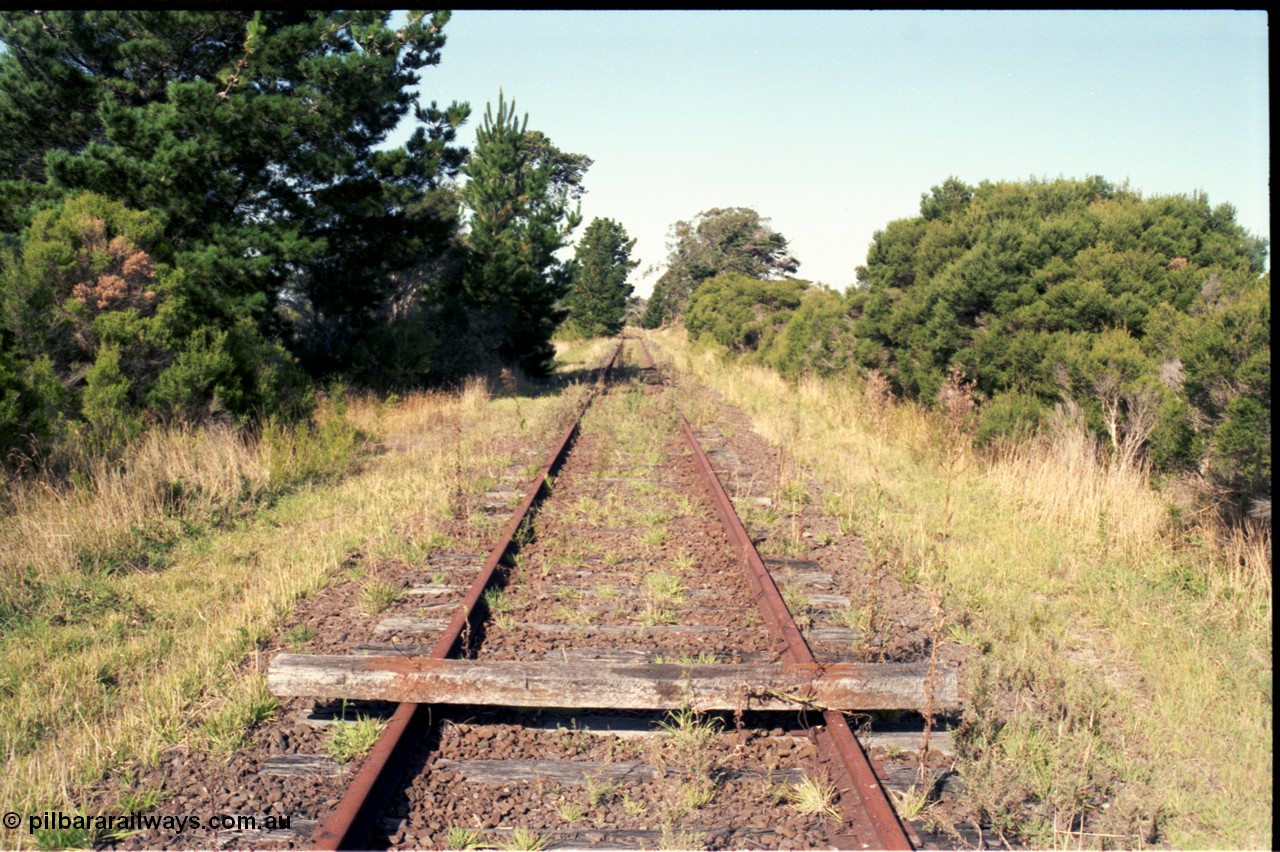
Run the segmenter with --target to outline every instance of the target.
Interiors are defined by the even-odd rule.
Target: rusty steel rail
[[[365,849],[372,825],[398,782],[410,753],[430,726],[429,704],[400,703],[333,812],[318,824],[311,837],[312,848],[318,850]],[[579,432],[582,416],[609,377],[624,344],[620,341],[603,367],[598,370],[596,382],[558,442],[549,460],[526,492],[522,502],[507,524],[441,637],[433,647],[428,659],[446,659],[457,650],[460,640],[471,626],[484,592],[494,578],[500,564],[512,552],[518,531],[531,517],[535,508],[548,494],[547,480],[562,466]]]
[[[848,779],[842,789],[841,803],[845,826],[850,830],[831,836],[832,843],[841,848],[872,848],[890,850],[912,850],[913,846],[866,754],[841,712],[829,710],[823,712],[824,726],[815,732],[820,756]],[[817,662],[791,615],[773,579],[736,512],[730,499],[686,418],[677,412],[684,436],[725,530],[745,569],[763,619],[781,644],[780,648],[787,662],[809,664]],[[645,342],[639,340],[650,368],[661,374]]]

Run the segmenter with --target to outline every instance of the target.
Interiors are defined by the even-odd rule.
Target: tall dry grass
[[[1174,524],[1174,501],[1154,487],[1150,466],[1144,461],[1124,465],[1115,460],[1078,417],[1059,415],[1045,432],[1030,440],[981,451],[969,444],[957,448],[945,418],[914,404],[894,400],[880,383],[803,378],[791,383],[766,367],[725,363],[709,352],[697,353],[672,333],[660,338],[671,349],[666,366],[693,378],[709,380],[732,399],[751,407],[757,430],[778,447],[820,446],[827,456],[819,466],[840,471],[838,481],[874,488],[886,477],[928,461],[945,473],[948,465],[959,466],[993,488],[1001,500],[1054,529],[1070,531],[1074,540],[1098,545],[1102,553],[1142,567],[1175,556],[1189,538],[1197,542],[1199,567],[1207,584],[1225,597],[1249,599],[1270,609],[1272,556],[1270,525],[1258,520],[1227,527],[1213,511],[1198,513],[1191,523]],[[945,504],[935,515],[941,520],[947,512]],[[940,500],[947,502],[944,476]],[[962,452],[961,459],[947,459],[951,452]]]
[[[1180,544],[1189,538],[1199,541],[1197,549],[1202,559],[1197,569],[1210,599],[1229,605],[1231,600],[1252,602],[1255,606],[1246,610],[1255,619],[1271,622],[1272,554],[1270,526],[1252,519],[1240,525],[1225,525],[1216,512],[1200,512],[1192,525],[1174,523],[1173,503],[1153,487],[1149,466],[1144,462],[1120,464],[1105,451],[1100,442],[1079,423],[1067,422],[1028,442],[1000,447],[984,460],[984,478],[1006,498],[1015,501],[1036,519],[1055,528],[1070,530],[1079,541],[1092,537],[1105,556],[1122,560],[1149,575],[1176,559]]]
[[[255,497],[269,484],[270,461],[261,443],[228,426],[212,426],[196,430],[150,431],[118,461],[97,458],[87,460],[70,482],[42,478],[11,481],[5,484],[10,511],[0,522],[0,577],[6,590],[22,579],[45,579],[79,567],[84,555],[104,552],[129,544],[131,531],[146,526],[158,518],[175,514],[209,515]]]
[[[1215,538],[1222,554],[1222,561],[1225,569],[1214,584],[1216,592],[1218,583],[1225,589],[1240,590],[1250,599],[1264,600],[1266,605],[1265,615],[1267,624],[1271,622],[1273,605],[1272,526],[1266,521],[1252,518],[1239,525],[1218,533]]]
[[[1070,425],[1029,442],[1001,447],[990,456],[984,467],[985,478],[1007,498],[1016,501],[1037,518],[1052,525],[1069,528],[1081,536],[1097,535],[1101,545],[1115,549],[1121,558],[1140,559],[1153,544],[1161,542],[1169,524],[1169,513],[1164,503],[1153,494],[1146,466],[1110,464],[1097,439],[1079,426]]]

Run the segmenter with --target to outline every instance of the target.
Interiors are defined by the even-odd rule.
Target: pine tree
[[[642,327],[648,329],[656,329],[662,326],[664,322],[671,312],[668,303],[667,291],[664,283],[660,280],[655,285],[652,293],[646,303],[640,322]]]
[[[476,147],[464,170],[467,180],[462,190],[462,201],[470,212],[467,267],[463,277],[463,293],[468,304],[485,316],[492,326],[499,357],[517,362],[528,374],[538,376],[548,374],[555,351],[549,340],[566,313],[557,305],[567,290],[570,270],[554,256],[582,217],[568,206],[569,196],[581,177],[558,183],[553,179],[557,157],[531,145],[526,120],[516,118],[514,102],[508,104],[500,92],[496,117],[490,104],[477,134]]]
[[[205,325],[227,330],[248,319],[263,336],[292,340],[320,372],[339,366],[346,346],[381,319],[397,273],[448,240],[448,223],[414,211],[413,201],[456,172],[466,152],[450,144],[467,107],[414,106],[418,71],[439,61],[448,13],[413,13],[397,28],[386,11],[48,11],[0,14],[0,131],[8,143],[0,159],[0,230],[16,233],[63,196],[87,190],[156,216],[165,234],[151,247],[156,260],[182,270],[189,323],[177,332],[192,340]],[[412,109],[420,125],[403,147],[378,150],[386,137]],[[289,335],[284,316],[308,320]]]
[[[595,218],[587,227],[576,249],[572,283],[565,303],[569,313],[568,320],[584,336],[615,335],[620,332],[624,322],[627,300],[633,290],[626,278],[639,262],[630,260],[630,253],[636,243],[634,239],[628,240],[626,231],[621,224],[609,219]]]

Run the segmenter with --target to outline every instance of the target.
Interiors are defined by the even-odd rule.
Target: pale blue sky
[[[1269,128],[1267,19],[1265,13],[1221,11],[1017,12],[510,12],[458,11],[445,29],[447,40],[440,66],[423,71],[424,99],[470,101],[473,112],[459,140],[470,146],[487,102],[496,101],[499,86],[559,148],[595,158],[585,180],[584,223],[599,215],[619,220],[637,241],[637,292],[647,296],[655,277],[640,278],[645,267],[665,260],[667,228],[711,207],[753,206],[789,239],[802,276],[841,289],[851,283],[875,231],[892,220],[917,214],[920,195],[952,174],[967,182],[1097,174],[1152,195],[1205,191],[1211,203],[1233,203],[1242,226],[1269,239]]]

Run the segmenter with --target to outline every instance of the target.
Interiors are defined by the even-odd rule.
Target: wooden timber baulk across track
[[[686,709],[733,711],[739,720],[746,711],[819,711],[822,721],[812,730],[823,772],[839,791],[840,819],[827,821],[827,840],[838,848],[911,849],[912,845],[866,755],[846,721],[844,712],[955,707],[959,702],[953,671],[936,672],[931,681],[923,664],[817,662],[688,422],[677,412],[679,427],[732,550],[732,559],[745,573],[759,616],[773,639],[759,650],[736,653],[736,662],[657,662],[641,651],[594,652],[575,662],[576,648],[558,646],[542,660],[468,659],[476,635],[483,635],[488,609],[485,591],[499,586],[511,567],[550,485],[572,451],[584,413],[607,384],[624,348],[620,342],[597,375],[596,384],[506,525],[460,603],[452,608],[448,622],[424,620],[400,627],[421,634],[439,632],[434,645],[372,645],[363,656],[278,655],[271,664],[267,685],[277,695],[324,699],[398,701],[398,707],[333,812],[316,826],[310,842],[317,849],[365,848],[389,801],[402,783],[408,761],[430,731],[430,708],[447,706],[661,711]],[[590,769],[514,760],[498,772],[511,781],[525,771],[539,778],[571,778],[646,777],[655,770],[635,763],[605,763]],[[432,759],[426,770],[476,776],[483,761]],[[625,630],[630,634],[663,636],[678,633],[697,642],[698,628],[656,625]],[[621,633],[624,628],[579,627],[577,635]],[[623,833],[599,834],[599,846],[618,846]],[[630,839],[633,845],[652,846],[656,840],[639,830]],[[644,343],[639,343],[650,375],[660,376]],[[557,634],[550,625],[524,624],[517,626]],[[771,782],[781,777],[771,770],[760,775]],[[705,627],[708,638],[726,632]]]

